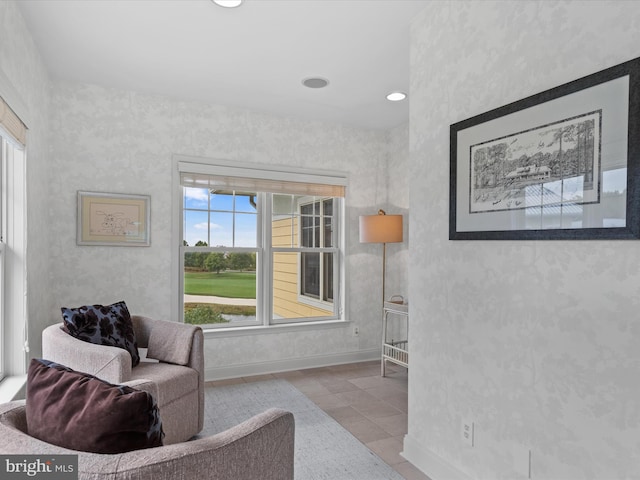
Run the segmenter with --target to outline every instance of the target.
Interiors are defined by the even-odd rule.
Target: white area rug
[[[271,407],[278,407],[294,413],[296,425],[295,438],[295,480],[403,480],[400,475],[292,385],[284,380],[267,381],[217,387],[210,387],[205,390],[205,426],[199,436],[209,436],[231,427]]]

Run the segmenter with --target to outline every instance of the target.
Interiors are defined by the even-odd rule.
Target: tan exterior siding
[[[298,253],[275,253],[273,260],[273,309],[274,315],[283,318],[325,317],[334,314],[331,310],[322,309],[300,302],[298,293],[299,285],[299,274],[300,268],[298,258]],[[286,218],[272,222],[272,246],[277,247],[298,247],[298,224],[297,219]]]

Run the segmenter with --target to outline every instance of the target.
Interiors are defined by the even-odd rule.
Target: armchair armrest
[[[132,319],[138,347],[143,348],[150,348],[155,347],[158,351],[158,344],[162,349],[178,351],[185,356],[186,362],[170,362],[181,364],[197,370],[201,370],[200,362],[201,360],[201,344],[204,341],[199,338],[202,334],[201,327],[193,325],[154,319],[142,316],[133,315]]]
[[[204,422],[204,337],[202,329],[198,326],[154,319],[142,316],[133,315],[132,320],[139,348],[146,348],[150,347],[150,337],[154,336],[153,344],[160,345],[161,350],[163,345],[172,350],[185,353],[186,362],[184,365],[198,372],[198,401],[199,405],[198,418],[199,429],[202,429]],[[166,361],[166,357],[156,357],[161,361]],[[150,348],[148,353],[152,353]]]
[[[120,479],[147,478],[207,478],[213,480],[227,480],[231,478],[246,480],[262,480],[267,479],[294,480],[294,444],[295,424],[293,414],[283,410],[274,408],[261,413],[221,433],[208,437],[177,444],[125,453],[120,456],[116,478]]]
[[[131,356],[126,350],[116,347],[92,344],[78,339],[66,333],[61,328],[62,322],[48,327],[42,332],[42,344],[43,358],[61,364],[78,371],[85,372],[115,384],[123,383],[131,378]]]
[[[192,478],[206,478],[212,480],[262,480],[267,479],[294,480],[294,447],[295,421],[292,413],[279,409],[270,409],[216,435],[186,442],[113,455],[80,452],[55,446],[31,437],[27,433],[26,415],[24,401],[0,405],[0,454],[36,454],[41,455],[74,454],[79,455],[78,473],[81,480],[122,480]]]
[[[137,390],[144,391],[150,394],[156,401],[159,397],[158,385],[154,382],[150,380],[146,379],[134,379],[121,384],[132,388]]]

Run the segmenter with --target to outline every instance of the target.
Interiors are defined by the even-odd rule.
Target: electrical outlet
[[[359,327],[355,326],[353,328],[353,334],[354,336],[358,336],[359,334]]]
[[[474,447],[474,424],[472,420],[466,419],[462,419],[461,430],[461,436],[463,441],[469,446]]]

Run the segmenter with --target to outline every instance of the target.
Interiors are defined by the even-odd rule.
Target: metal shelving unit
[[[382,347],[381,374],[384,378],[386,374],[386,362],[388,361],[408,368],[409,361],[408,350],[408,304],[401,304],[390,302],[384,302],[383,315],[383,330]],[[405,326],[406,338],[399,340],[389,339],[388,333],[389,319],[390,315],[393,321],[405,321]]]

